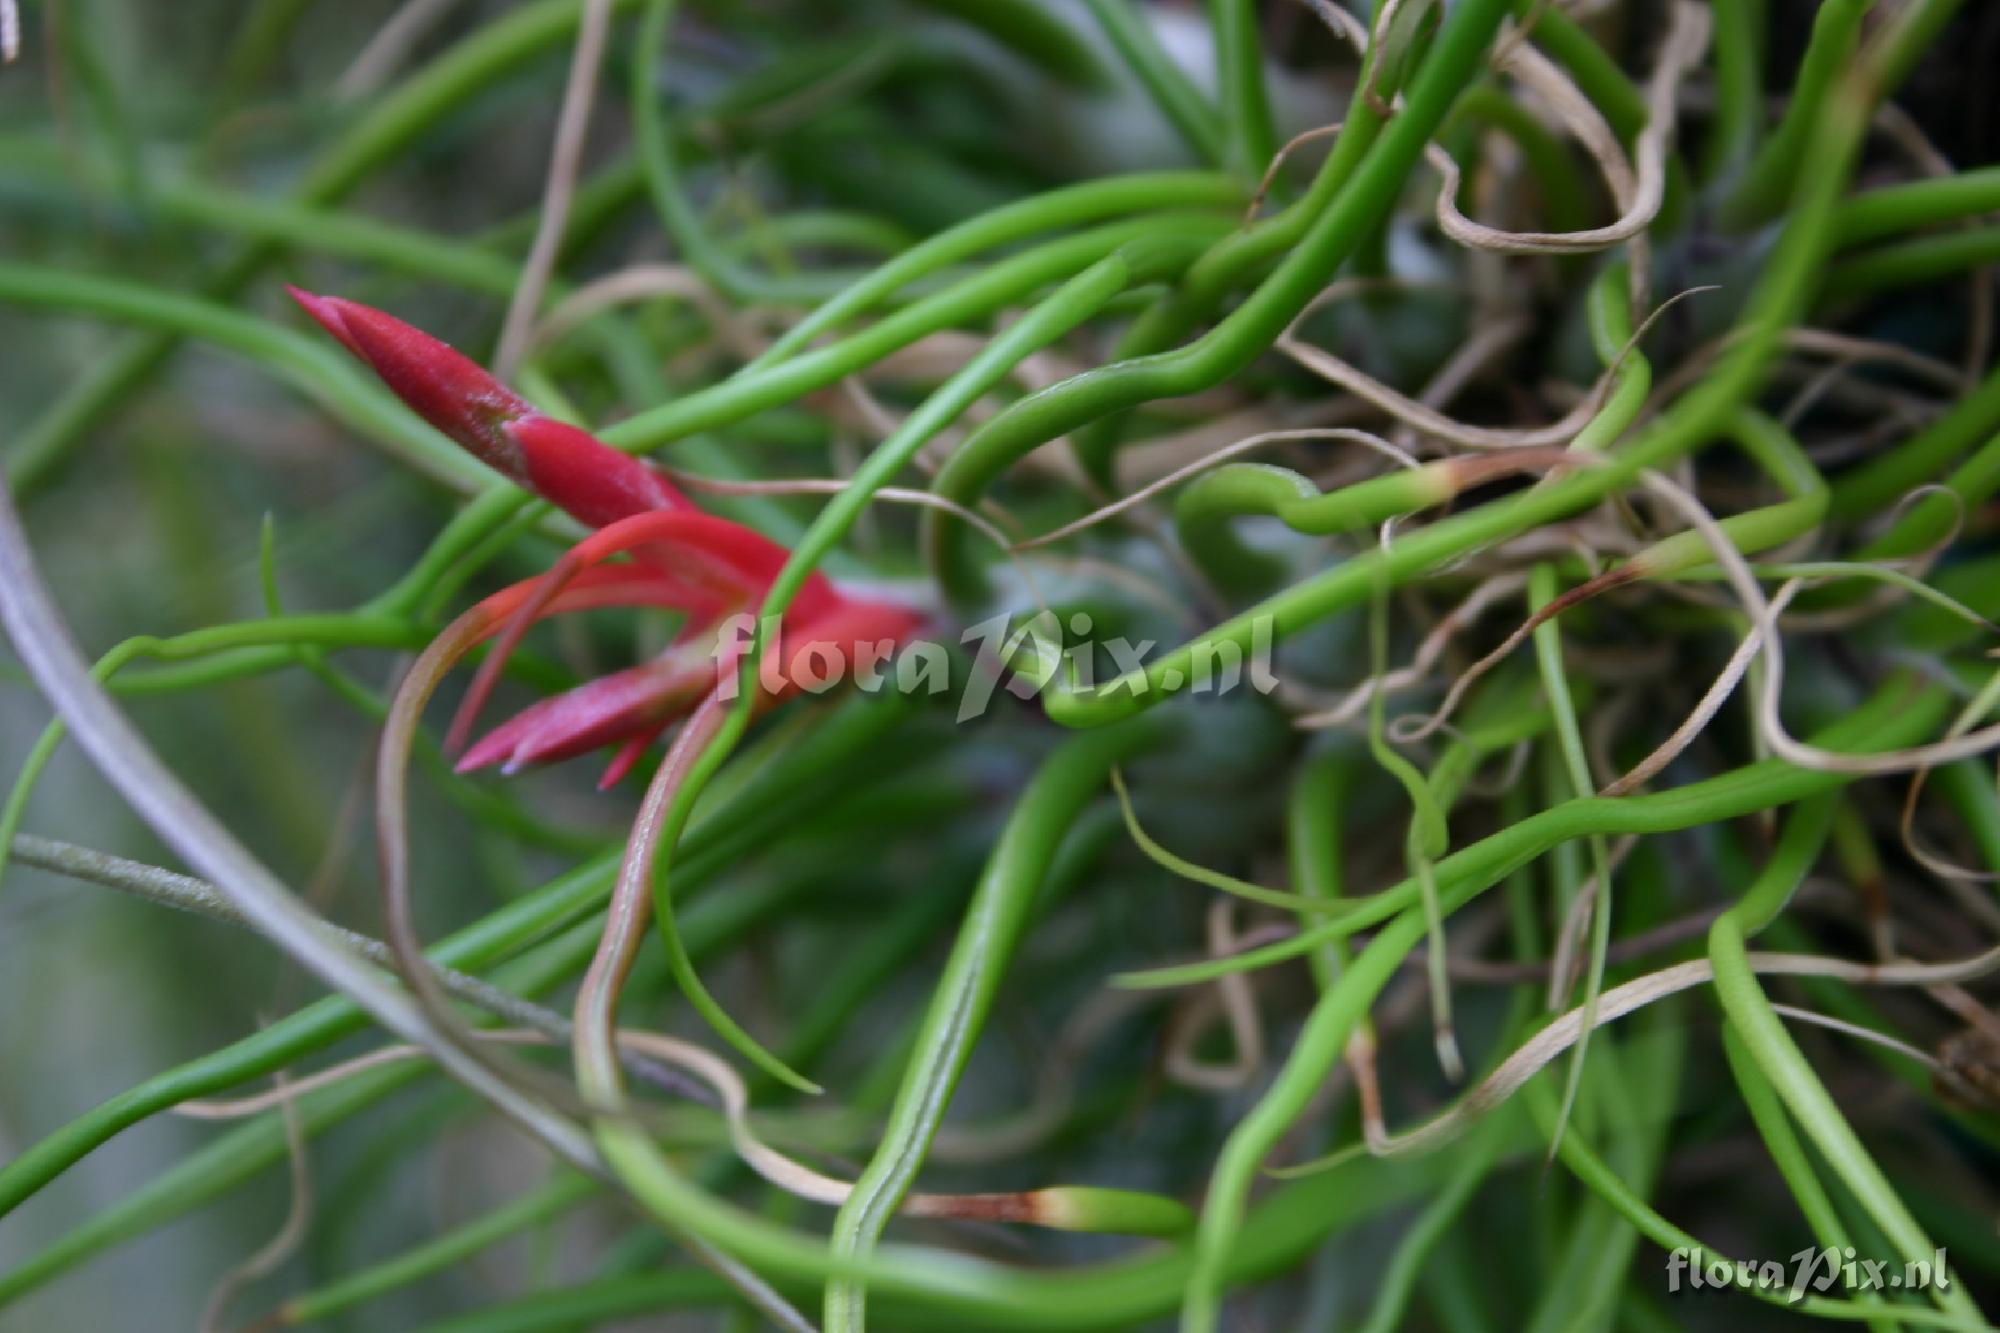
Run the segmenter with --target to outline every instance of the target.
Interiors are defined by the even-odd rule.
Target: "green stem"
[[[1227,160],[1231,170],[1245,180],[1256,181],[1276,152],[1276,139],[1265,83],[1256,6],[1248,0],[1208,0]]]
[[[1370,1005],[1426,931],[1425,911],[1414,902],[1388,921],[1315,1004],[1286,1061],[1265,1095],[1230,1134],[1214,1169],[1198,1233],[1183,1315],[1186,1330],[1213,1328],[1224,1283],[1230,1239],[1240,1225],[1249,1188],[1267,1156],[1307,1108]],[[1514,824],[1438,862],[1436,872],[1441,911],[1453,912],[1548,848],[1577,837],[1620,832],[1645,833],[1720,821],[1843,785],[1849,775],[1801,770],[1781,762],[1763,761],[1727,775],[1666,792],[1615,800],[1578,798]],[[1834,750],[1891,748],[1934,724],[1944,702],[1941,689],[1910,695],[1907,681],[1896,683],[1822,733],[1819,743]],[[1338,932],[1320,926],[1287,943],[1311,948]],[[1414,883],[1398,887],[1407,903],[1414,895]]]
[[[1086,0],[1086,7],[1118,55],[1197,158],[1212,166],[1221,166],[1228,157],[1220,119],[1215,108],[1161,46],[1148,19],[1135,9],[1132,0]]]
[[[1073,819],[1103,783],[1111,766],[1159,740],[1159,728],[1120,729],[1072,741],[1051,756],[1019,798],[986,866],[916,1036],[916,1051],[905,1072],[878,1146],[835,1219],[829,1250],[837,1257],[866,1256],[912,1186],[972,1052],[1056,852]],[[834,1281],[826,1290],[824,1326],[828,1333],[849,1333],[864,1327],[865,1291],[859,1282]]]
[[[1781,121],[1764,143],[1720,209],[1724,226],[1740,231],[1769,220],[1784,207],[1809,158],[1807,150],[1828,98],[1833,95],[1839,72],[1848,65],[1859,43],[1862,23],[1872,5],[1872,0],[1827,0],[1814,11],[1812,33]]]
[[[1715,970],[1714,987],[1719,1003],[1756,1066],[1771,1083],[1835,1172],[1904,1259],[1942,1257],[1907,1209],[1892,1184],[1869,1153],[1772,1008],[1750,967],[1744,945],[1744,919],[1733,911],[1718,919],[1709,933],[1709,957]],[[1979,1310],[1963,1285],[1940,1272],[1930,1293],[1942,1311],[1968,1319],[1978,1319]]]
[[[1146,666],[1089,689],[1056,678],[1063,663],[1038,644],[1026,645],[1034,657],[1015,664],[1045,686],[1045,706],[1052,717],[1069,726],[1091,726],[1128,716],[1186,687],[1196,655],[1211,656],[1227,643],[1240,652],[1253,648],[1260,637],[1280,638],[1354,604],[1377,588],[1424,574],[1471,551],[1561,518],[1627,484],[1647,468],[1664,466],[1706,443],[1759,384],[1784,330],[1797,321],[1829,243],[1833,211],[1846,183],[1880,75],[1872,63],[1862,61],[1849,75],[1819,124],[1812,157],[1821,167],[1803,177],[1788,223],[1737,324],[1738,335],[1706,379],[1655,419],[1645,431],[1601,466],[1583,469],[1520,494],[1432,524],[1384,548],[1374,548],[1272,597]],[[1384,146],[1412,119],[1406,113],[1385,133]],[[1453,15],[1455,23],[1476,12],[1470,4]],[[1017,406],[1034,403],[1061,389],[1060,385]],[[977,436],[960,453],[976,448]]]
[[[1872,249],[1842,261],[1829,272],[1822,294],[1827,301],[1864,299],[1883,292],[1918,287],[1972,269],[2000,264],[2000,226],[1990,225],[1932,235]]]
[[[1788,1188],[1806,1218],[1815,1240],[1824,1249],[1840,1253],[1851,1245],[1850,1237],[1795,1131],[1777,1093],[1750,1055],[1734,1029],[1723,1029],[1725,1055],[1739,1091],[1757,1129]],[[1871,1333],[1892,1333],[1897,1325],[1889,1318],[1870,1320]],[[1865,1291],[1855,1296],[1858,1304],[1883,1305],[1879,1292]]]
[[[1709,180],[1730,178],[1752,158],[1760,134],[1762,114],[1762,82],[1763,40],[1768,19],[1762,0],[1744,0],[1714,7],[1715,35],[1715,82],[1717,101],[1704,152],[1702,175]]]
[[[1836,229],[1836,243],[1845,248],[2000,210],[2000,167],[1987,167],[1878,188],[1855,195],[1842,205]]]
[[[352,1003],[336,995],[310,1005],[243,1040],[141,1082],[69,1122],[0,1166],[0,1215],[4,1215],[87,1154],[127,1128],[182,1101],[212,1095],[281,1068],[365,1027],[365,1020]],[[704,809],[688,833],[683,872],[691,887],[713,875],[824,797],[826,787],[860,780],[852,766],[865,758],[904,713],[889,700],[861,700],[835,712],[803,738],[788,745],[786,764],[743,765],[755,777]],[[441,965],[471,972],[487,967],[595,912],[609,892],[618,857],[613,848],[434,945],[429,956]],[[0,1302],[14,1289],[0,1279]]]
[[[1335,200],[1323,205],[1273,274],[1205,336],[1174,352],[1121,361],[1063,381],[1017,402],[978,429],[952,457],[933,489],[962,503],[978,497],[986,479],[1053,438],[1146,401],[1197,393],[1240,371],[1269,346],[1321,289],[1399,190],[1427,142],[1475,72],[1508,6],[1501,0],[1470,0],[1453,12],[1408,93],[1405,103]],[[926,515],[934,567],[949,596],[959,605],[977,604],[985,592],[982,574],[971,562],[960,522]]]

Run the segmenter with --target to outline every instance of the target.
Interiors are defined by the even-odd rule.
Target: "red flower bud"
[[[553,420],[449,345],[379,310],[348,300],[286,289],[315,320],[374,371],[395,394],[434,427],[511,480],[563,508],[588,526],[599,527],[648,510],[692,508],[687,499],[651,466],[610,447],[584,431]]]
[[[375,371],[385,384],[423,419],[510,479],[526,484],[526,469],[517,446],[505,432],[502,425],[535,412],[532,405],[449,345],[379,310],[337,297],[319,296],[288,286],[289,293],[321,325]]]

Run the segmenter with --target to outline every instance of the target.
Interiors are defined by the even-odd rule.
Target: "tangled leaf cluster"
[[[257,1030],[35,1132],[0,1170],[0,1307],[62,1311],[77,1267],[284,1163],[292,1209],[260,1244],[201,1273],[202,1327],[330,1327],[573,1328],[668,1310],[791,1328],[1764,1328],[1774,1316],[1981,1329],[1999,1297],[2000,1018],[1998,564],[1989,549],[2000,463],[1994,300],[2000,179],[1972,86],[2000,25],[1956,0],[1211,2],[870,0],[837,20],[795,6],[539,0],[492,15],[412,0],[379,24],[268,0],[227,49],[160,55],[142,92],[107,73],[129,57],[89,5],[28,7],[21,58],[0,80],[31,128],[6,139],[4,313],[130,326],[47,402],[9,383],[0,622],[53,716],[0,809],[0,859],[253,930],[332,993]],[[259,592],[263,614],[148,624],[89,664],[72,637],[113,548],[58,560],[38,516],[125,467],[144,399],[211,435],[256,425],[244,472],[277,496],[254,562],[157,576]],[[486,1189],[519,1157],[555,1173],[484,1215],[346,1235],[399,1206],[366,1161],[449,1166],[451,1140],[497,1117],[519,1133],[471,1178]],[[199,751],[134,727],[126,701],[303,680],[295,707],[234,729],[228,775],[270,789],[224,820]],[[68,736],[180,865],[167,868],[27,832],[36,783]],[[48,1227],[35,1198],[121,1132],[166,1112],[229,1126],[77,1226]],[[315,568],[275,469],[279,438],[395,496],[401,522],[339,525],[340,559]],[[488,1249],[527,1234],[589,1251],[561,1278],[454,1281]],[[1771,1284],[1758,1260],[1802,1250],[1872,1257],[1909,1283]],[[287,764],[344,794],[310,813],[311,888],[275,819]],[[242,518],[171,460],[161,514]],[[476,656],[451,723],[434,731],[426,706]],[[477,740],[476,719],[501,694],[528,700]],[[593,793],[561,762],[612,751]],[[184,342],[245,365],[185,365]]]

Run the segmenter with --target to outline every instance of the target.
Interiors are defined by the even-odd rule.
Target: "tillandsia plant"
[[[13,779],[0,824],[0,1328],[1035,1329],[1987,1329],[2000,1311],[2000,718],[2000,382],[1994,313],[2000,253],[1999,9],[1954,1],[1090,0],[314,5],[286,0],[0,2],[1,624],[0,738]]]

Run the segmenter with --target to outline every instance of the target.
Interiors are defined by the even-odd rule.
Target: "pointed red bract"
[[[605,444],[584,430],[544,416],[532,415],[505,423],[503,429],[521,453],[527,488],[559,505],[589,527],[601,527],[636,514],[657,510],[692,510],[692,503],[652,466]]]
[[[623,553],[637,556],[648,603],[681,605],[689,611],[691,628],[708,629],[727,611],[754,611],[789,555],[783,548],[739,524],[697,511],[653,511],[616,522],[574,545],[548,574],[506,590],[508,624],[494,651],[482,665],[449,731],[448,747],[458,743],[483,705],[513,644],[530,623],[570,600],[577,585],[629,567],[601,563]],[[658,663],[613,677],[601,693],[589,685],[533,707],[475,744],[465,755],[462,768],[504,761],[507,767],[565,757],[620,738],[650,741],[662,726],[690,709],[725,670],[733,671],[750,638],[744,633],[721,645],[710,634],[688,637],[659,660],[675,666],[663,675]],[[806,580],[782,621],[781,635],[760,675],[758,707],[765,707],[826,676],[830,661],[842,676],[883,644],[898,645],[922,622],[919,613],[898,604],[845,596],[817,571]],[[630,766],[637,754],[621,754],[610,780]],[[706,673],[697,690],[689,664],[698,660]]]
[[[596,567],[582,571],[566,583],[561,593],[534,614],[537,620],[569,611],[611,608],[687,609],[687,595],[680,585],[662,578],[656,570],[642,565],[622,564]],[[474,609],[487,619],[480,641],[501,633],[516,614],[535,595],[541,580],[527,579],[507,587],[483,599]]]
[[[714,686],[717,664],[704,645],[694,651],[672,650],[651,662],[601,677],[532,705],[486,735],[466,752],[456,767],[463,772],[498,763],[510,773],[527,764],[549,762],[578,755],[640,734],[649,738],[687,712]]]
[[[685,591],[690,612],[705,606],[711,613],[702,622],[729,611],[754,609],[790,557],[787,549],[740,523],[694,510],[649,512],[618,521],[581,540],[564,557],[578,568],[594,567],[616,555],[628,553],[657,569],[666,582]],[[789,621],[816,618],[843,600],[828,577],[816,570],[803,581],[787,615]]]
[[[711,691],[735,684],[734,674],[750,641],[747,631],[724,643],[711,635],[678,644],[652,662],[602,677],[530,706],[480,739],[465,752],[457,767],[461,773],[497,763],[509,774],[524,766],[569,758],[612,743],[623,743],[601,785],[607,786],[620,779],[667,726],[688,714]],[[761,712],[807,688],[817,690],[862,670],[877,672],[887,669],[886,655],[908,640],[924,617],[912,608],[883,601],[836,596],[818,616],[802,620],[787,616],[757,675],[753,707]],[[549,604],[560,605],[568,590]]]
[[[505,423],[535,413],[532,405],[446,343],[372,307],[335,297],[317,296],[293,287],[287,289],[308,313],[373,370],[394,393],[431,425],[510,479],[526,484],[528,470],[516,444],[503,429]]]
[[[530,403],[451,346],[380,310],[341,298],[316,295],[294,287],[286,290],[316,321],[373,370],[394,393],[431,425],[511,480],[561,507],[592,528],[651,509],[691,509],[690,501],[652,467],[603,443],[587,432],[540,414]]]

